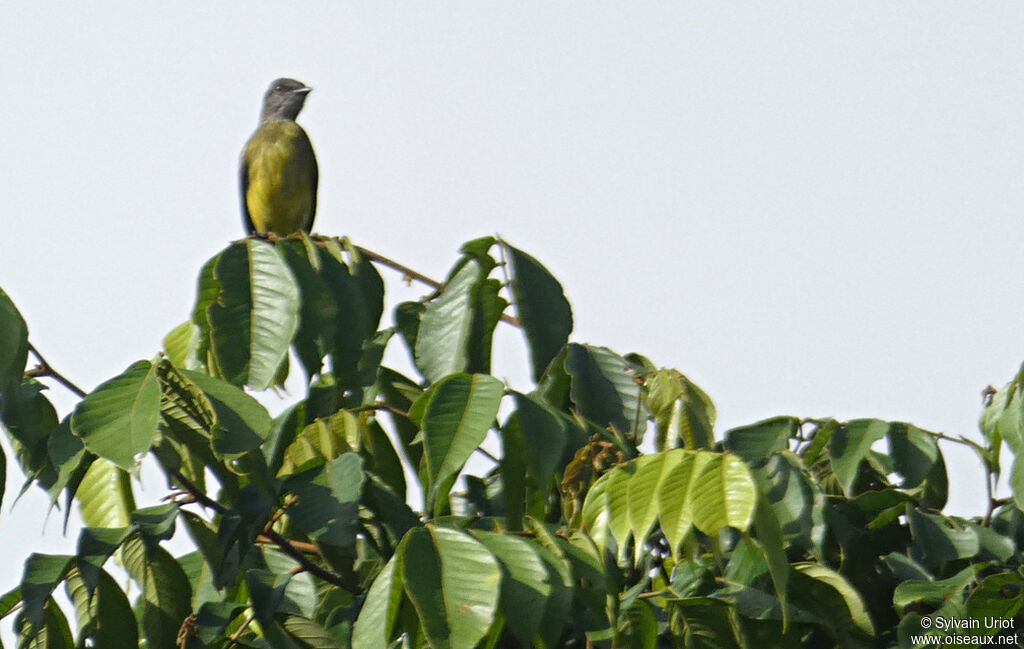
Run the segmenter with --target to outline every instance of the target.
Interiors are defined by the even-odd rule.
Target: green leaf
[[[366,599],[353,627],[352,646],[367,649],[388,649],[391,645],[392,634],[402,598],[403,589],[402,576],[404,567],[405,547],[413,534],[408,534],[399,548],[375,579],[367,592]]]
[[[520,641],[523,646],[528,646],[539,631],[552,589],[547,566],[538,554],[536,545],[522,538],[504,534],[476,530],[472,533],[501,563],[502,572],[500,606],[509,629]]]
[[[147,361],[139,361],[131,366],[122,374],[101,384],[78,404],[71,419],[71,428],[90,451],[113,462],[125,470],[133,471],[137,469],[140,456],[149,449],[157,432],[157,425],[160,413],[160,389],[155,366]]]
[[[78,488],[77,495],[80,505],[80,510],[83,521],[88,527],[99,528],[124,528],[130,524],[130,514],[136,507],[128,473],[107,460],[100,458],[91,464]]]
[[[174,534],[176,521],[179,511],[178,503],[171,502],[166,504],[137,509],[131,515],[133,527],[138,530],[146,541],[155,544],[161,541],[170,539]]]
[[[255,399],[233,385],[211,376],[183,369],[182,374],[204,392],[216,416],[213,438],[213,448],[219,454],[226,456],[236,456],[257,448],[269,437],[273,422],[267,410]]]
[[[1024,579],[1016,572],[1006,572],[985,577],[971,593],[966,602],[966,609],[972,619],[979,620],[1005,620],[1010,622],[1008,628],[1016,629],[1016,620],[1024,604]],[[990,621],[987,626],[991,634],[995,629]]]
[[[764,555],[775,589],[776,596],[781,604],[783,616],[783,630],[787,630],[789,622],[788,617],[787,594],[790,566],[784,548],[782,531],[779,522],[766,498],[762,496],[755,511],[754,520],[755,529],[757,536],[755,543]]]
[[[893,422],[889,430],[888,437],[889,448],[895,471],[902,476],[901,488],[905,490],[919,489],[923,492],[921,499],[922,503],[932,508],[940,510],[945,506],[948,493],[948,480],[944,460],[934,435],[911,424]]]
[[[530,396],[515,392],[513,396],[517,410],[524,443],[524,455],[530,474],[535,478],[537,485],[546,485],[551,475],[560,467],[569,435],[568,430],[569,422],[549,407]]]
[[[804,468],[798,456],[784,450],[768,457],[764,467],[755,471],[755,475],[787,542],[821,555],[826,529],[824,517],[825,499],[820,487]]]
[[[800,420],[794,417],[776,417],[771,419],[764,420],[751,425],[736,428],[726,431],[724,445],[726,449],[736,454],[749,464],[753,464],[763,461],[775,452],[789,449],[789,440],[797,435],[800,429]]]
[[[48,448],[47,439],[59,424],[55,408],[42,392],[47,388],[33,378],[26,378],[19,384],[8,385],[0,396],[0,419],[9,434],[19,461],[26,474],[39,478],[49,471]],[[54,480],[56,476],[50,475],[48,483]]]
[[[890,423],[874,419],[851,420],[844,426],[837,429],[831,438],[830,451],[833,470],[846,496],[853,496],[854,482],[858,474],[861,461],[867,458],[873,444],[887,435],[890,427]]]
[[[101,569],[96,587],[88,588],[84,580],[76,574],[69,575],[67,582],[68,592],[75,605],[79,629],[79,646],[85,646],[82,640],[91,639],[93,647],[138,647],[138,625],[130,604],[125,594],[110,575]]]
[[[31,625],[24,615],[19,615],[15,620],[15,630],[18,635],[18,649],[71,649],[75,646],[67,620],[59,606],[51,598],[46,601],[43,625],[39,627]]]
[[[510,287],[521,326],[529,347],[534,380],[538,382],[550,363],[566,344],[574,326],[571,308],[561,285],[541,263],[525,252],[502,242],[508,254],[511,267]]]
[[[72,557],[68,555],[49,555],[37,553],[32,553],[26,561],[21,584],[21,590],[25,616],[30,624],[37,628],[42,627],[45,605],[56,586],[64,579],[72,565]]]
[[[78,542],[77,566],[84,586],[90,594],[96,589],[100,582],[103,565],[121,545],[128,536],[129,528],[92,528],[86,527],[81,530]]]
[[[203,364],[197,353],[200,345],[200,329],[196,324],[189,320],[172,329],[165,337],[163,341],[164,352],[171,363],[175,366],[190,369],[199,369]]]
[[[284,453],[281,475],[288,475],[315,459],[332,460],[342,454],[359,450],[359,422],[353,414],[346,410],[341,410],[325,419],[318,419],[304,428]]]
[[[496,416],[504,390],[503,384],[495,378],[487,375],[455,374],[437,383],[422,398],[426,403],[422,423],[425,462],[429,484],[428,500],[432,503],[438,498],[441,486],[448,480],[456,476],[475,449],[482,443]]]
[[[28,331],[26,323],[7,293],[0,289],[0,391],[4,390],[8,385],[19,385],[26,366],[28,349]]]
[[[500,294],[501,284],[497,279],[488,279],[484,278],[473,286],[471,295],[473,316],[468,344],[466,371],[473,373],[489,373],[491,369],[493,334],[508,303]]]
[[[474,286],[483,278],[482,269],[476,260],[468,260],[446,283],[439,296],[427,303],[418,330],[415,347],[416,366],[430,382],[435,382],[448,375],[468,370],[469,350],[473,321],[475,314],[471,306]]]
[[[265,389],[274,383],[298,326],[299,301],[297,284],[290,270],[272,244],[252,238],[229,245],[217,258],[213,272],[213,290],[202,283],[196,312],[205,307],[206,313],[194,319],[210,342],[209,347],[221,376],[234,385],[247,385],[258,390]],[[214,289],[216,297],[206,305]]]
[[[693,494],[700,478],[708,464],[716,455],[705,451],[695,453],[678,449],[665,454],[678,457],[678,461],[663,478],[658,496],[659,518],[662,530],[668,540],[674,557],[679,560],[678,548],[693,525]]]
[[[418,613],[423,630],[428,640],[435,649],[471,649],[485,636],[496,616],[500,592],[501,570],[497,560],[482,544],[466,534],[452,529],[431,526],[410,530],[404,553],[403,578],[406,590]]]
[[[635,382],[633,367],[622,358],[607,348],[571,343],[567,348],[565,368],[572,378],[570,395],[580,414],[601,427],[612,426],[621,433],[636,432],[639,439],[646,424],[646,413],[640,398],[641,387]]]
[[[680,454],[660,453],[641,457],[636,460],[636,471],[628,483],[628,504],[630,527],[636,543],[636,551],[638,560],[643,548],[643,544],[658,518],[659,512],[659,502],[657,497],[661,490],[662,481],[683,458]]]
[[[348,547],[354,545],[359,525],[358,506],[362,491],[363,474],[361,457],[354,453],[347,453],[324,464],[291,476],[285,482],[284,489],[297,495],[297,503],[288,509],[288,516],[293,523],[318,543],[341,547]]]
[[[931,606],[940,606],[946,601],[962,595],[971,585],[984,567],[980,563],[966,567],[948,579],[936,580],[909,580],[901,582],[897,585],[893,594],[893,604],[901,614],[906,607],[916,604],[923,604]]]
[[[724,527],[729,526],[745,532],[748,528],[754,511],[757,498],[757,490],[753,480],[746,466],[739,457],[728,453],[711,458],[704,466],[691,493],[693,505],[693,522],[696,527],[706,534],[714,536]]]
[[[638,600],[623,612],[617,631],[616,629],[615,645],[616,649],[656,649],[658,642],[658,621],[650,605],[642,600]]]
[[[804,577],[812,579],[825,588],[818,586],[807,587],[807,582],[801,583],[801,591],[809,594],[812,601],[817,601],[821,606],[820,610],[824,618],[832,621],[833,627],[842,638],[846,638],[853,634],[862,634],[866,636],[874,636],[874,627],[863,600],[855,588],[839,573],[823,565],[814,563],[797,563],[792,565],[795,571]],[[833,592],[839,595],[842,606],[833,604],[834,597]]]
[[[946,561],[972,557],[978,553],[980,547],[977,533],[971,527],[964,527],[941,515],[925,513],[908,504],[906,508],[906,513],[911,535],[913,539],[912,556],[924,565],[932,567]]]
[[[148,546],[138,537],[132,537],[124,544],[122,556],[125,567],[139,586],[142,593],[141,629],[149,647],[176,647],[177,634],[182,624],[191,611],[191,586],[186,575],[176,560],[160,546]]]
[[[677,446],[680,441],[686,449],[710,448],[714,442],[713,428],[716,417],[716,411],[713,403],[707,394],[680,372],[671,369],[652,372],[645,377],[647,406],[655,420],[658,430],[657,448],[662,451]]]
[[[343,645],[321,625],[314,621],[307,618],[295,615],[289,615],[284,617],[282,624],[285,630],[295,639],[309,647],[319,649],[346,649],[348,645]]]

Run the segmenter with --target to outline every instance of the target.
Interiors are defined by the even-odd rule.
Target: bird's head
[[[301,110],[308,94],[313,89],[298,80],[287,78],[279,78],[271,83],[264,97],[262,121],[275,120],[294,120]]]

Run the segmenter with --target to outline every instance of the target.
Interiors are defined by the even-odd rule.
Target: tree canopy
[[[169,333],[155,358],[139,360],[86,394],[41,356],[14,302],[0,289],[0,418],[29,487],[42,488],[66,516],[76,502],[85,525],[67,554],[25,556],[23,579],[0,597],[0,617],[14,615],[18,648],[110,647],[187,648],[582,648],[881,647],[977,646],[1014,637],[1021,621],[1024,488],[1024,369],[1007,385],[986,395],[978,440],[928,431],[906,422],[780,416],[725,431],[715,429],[715,403],[691,378],[643,356],[572,340],[573,315],[561,285],[539,260],[506,242],[489,236],[465,243],[448,276],[419,301],[401,303],[385,318],[385,286],[377,264],[401,268],[408,278],[430,280],[346,240],[302,235],[281,239],[248,238],[231,244],[203,265],[189,319]],[[940,443],[969,445],[985,468],[985,499],[972,519],[943,514],[950,486]],[[517,326],[524,335],[531,377],[529,385],[510,385],[493,374],[492,353],[497,326]],[[133,479],[148,456],[167,479],[167,498],[158,506],[137,507]],[[280,388],[290,374],[300,378],[301,399],[275,415],[249,393]],[[389,344],[406,348],[415,377],[383,364]],[[45,392],[51,385],[80,397],[72,412],[59,414]],[[195,549],[176,557],[164,545],[182,527]],[[474,476],[465,467],[478,454],[489,469]],[[1005,472],[1011,495],[997,498],[995,482]],[[75,610],[66,611],[53,596],[63,587]],[[498,455],[481,448],[488,435],[501,442]],[[0,456],[0,500],[7,463]]]

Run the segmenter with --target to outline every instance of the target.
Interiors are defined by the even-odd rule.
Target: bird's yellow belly
[[[300,150],[301,146],[290,133],[262,133],[262,137],[254,137],[247,150],[249,185],[245,196],[250,217],[257,232],[262,233],[272,232],[281,235],[287,235],[308,227],[312,220],[313,194],[317,189],[311,186],[308,169],[297,163],[296,156],[306,152]]]

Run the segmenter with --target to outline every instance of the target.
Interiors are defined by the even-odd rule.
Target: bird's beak
[[[305,87],[297,89],[293,92],[300,94],[306,94],[312,91],[313,87],[306,86]]]

